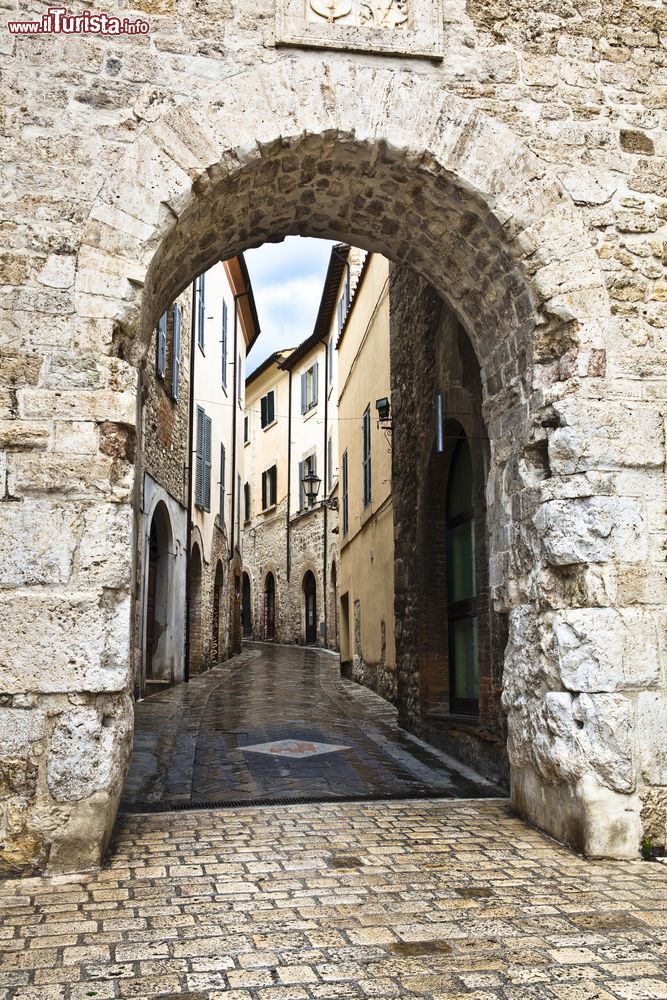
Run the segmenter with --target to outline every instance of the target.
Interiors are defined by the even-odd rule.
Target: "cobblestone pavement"
[[[197,1000],[348,1000],[359,998],[423,997],[432,1000],[654,1000],[667,997],[667,868],[662,863],[585,861],[512,817],[505,801],[429,800],[256,807],[126,816],[120,822],[107,867],[91,873],[0,882],[0,1000],[64,1000],[184,997]]]
[[[136,705],[134,753],[124,791],[123,810],[141,810],[145,805],[261,801],[301,797],[321,799],[376,796],[405,798],[436,794],[451,797],[484,797],[504,795],[500,789],[398,727],[395,708],[367,689],[341,678],[338,658],[326,652],[302,647],[247,643],[241,655],[184,684],[144,700]]]

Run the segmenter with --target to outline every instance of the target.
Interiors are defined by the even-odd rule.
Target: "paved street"
[[[585,861],[510,816],[506,801],[432,800],[258,807],[125,816],[120,823],[107,867],[98,872],[0,882],[0,1000],[100,1000],[186,997],[190,1000],[352,1000],[358,998],[422,997],[431,1000],[653,1000],[667,997],[667,868],[662,863]]]
[[[397,727],[394,707],[364,688],[340,678],[338,657],[315,649],[248,642],[241,655],[184,684],[138,703],[135,714],[135,748],[121,808],[132,811],[167,804],[271,801],[306,797],[320,799],[384,797],[420,797],[430,794],[466,798],[504,795],[501,790]]]

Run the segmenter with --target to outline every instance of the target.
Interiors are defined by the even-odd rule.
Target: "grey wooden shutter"
[[[274,391],[270,391],[267,396],[267,423],[270,424],[275,420],[275,395]]]
[[[303,509],[305,505],[305,492],[303,483],[304,469],[304,462],[299,462],[298,468],[299,488],[299,510]]]
[[[203,507],[204,499],[204,438],[205,414],[203,409],[198,406],[196,417],[196,458],[195,481],[195,502],[197,506]]]
[[[271,470],[271,503],[276,505],[277,501],[277,467],[278,466],[274,465]]]
[[[307,373],[302,373],[301,378],[301,413],[305,415],[307,408]]]
[[[266,509],[267,505],[267,474],[265,470],[262,474],[262,510]]]
[[[173,339],[172,362],[171,396],[173,400],[178,400],[179,396],[179,389],[181,365],[181,312],[178,306],[174,304],[173,311]]]
[[[267,415],[268,413],[268,396],[263,396],[260,403],[261,409],[261,424],[262,428],[266,427],[268,423]]]
[[[158,323],[157,332],[156,359],[156,373],[160,378],[164,378],[166,367],[167,335],[167,313],[165,312],[160,318]]]
[[[227,345],[228,339],[228,309],[226,303],[223,298],[222,309],[222,371],[221,369],[222,387],[227,388],[227,359],[228,349]]]
[[[204,460],[204,509],[210,512],[211,492],[211,466],[212,422],[210,417],[206,416],[204,418],[205,437]]]
[[[315,362],[312,369],[312,404],[313,406],[317,405],[318,399],[318,383],[319,363]]]
[[[220,496],[219,500],[220,504],[219,511],[220,526],[224,526],[225,522],[225,476],[226,456],[224,444],[221,444],[220,455]]]

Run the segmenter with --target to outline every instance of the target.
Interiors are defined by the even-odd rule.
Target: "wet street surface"
[[[316,649],[245,642],[242,654],[185,684],[146,699],[136,704],[134,750],[120,809],[126,812],[200,805],[307,800],[444,797],[455,798],[497,797],[506,794],[477,774],[397,727],[395,709],[372,692],[340,677],[338,657]]]

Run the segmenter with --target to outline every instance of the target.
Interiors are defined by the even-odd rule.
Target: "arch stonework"
[[[450,303],[469,332],[482,370],[491,459],[487,496],[495,600],[510,616],[504,670],[514,802],[525,816],[590,853],[633,856],[641,835],[641,805],[665,817],[649,786],[664,786],[657,768],[659,716],[664,707],[664,669],[658,636],[665,612],[664,603],[633,602],[628,572],[649,565],[649,498],[656,499],[664,458],[662,422],[657,408],[615,389],[605,371],[622,373],[623,342],[584,215],[547,163],[501,121],[445,88],[436,70],[399,69],[341,55],[298,54],[182,92],[146,115],[141,132],[79,200],[71,238],[77,256],[66,319],[52,344],[37,339],[44,358],[19,396],[7,439],[19,448],[7,464],[6,493],[22,498],[23,529],[33,529],[39,504],[57,512],[65,527],[50,545],[48,626],[19,652],[3,650],[3,690],[12,700],[3,734],[2,759],[43,762],[12,795],[4,837],[9,865],[77,869],[100,858],[113,824],[131,740],[131,532],[137,446],[137,370],[157,316],[192,277],[221,257],[291,233],[349,240],[414,268]],[[45,601],[34,571],[0,594],[15,632],[31,633]],[[89,422],[91,443],[77,459],[55,430],[75,412]],[[75,714],[89,715],[92,770],[85,781],[76,774],[83,750],[72,735]],[[68,541],[67,519],[73,502],[82,510],[84,554]],[[19,294],[13,301],[28,334],[36,325]],[[553,581],[575,567],[577,586],[558,589]],[[64,287],[56,261],[45,278],[49,289]],[[46,649],[48,643],[50,672],[35,669]],[[47,484],[40,449],[51,449]],[[61,371],[67,392],[56,391],[53,373]],[[82,353],[96,380],[87,379]],[[84,707],[68,708],[70,694]]]

